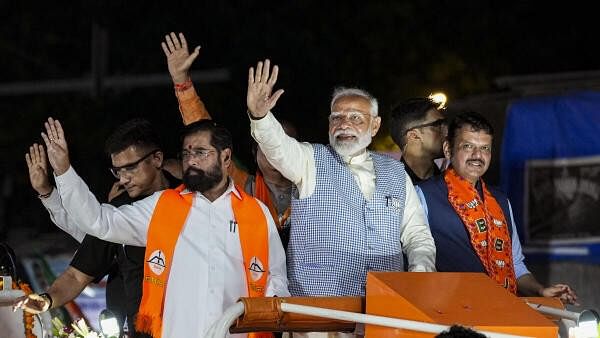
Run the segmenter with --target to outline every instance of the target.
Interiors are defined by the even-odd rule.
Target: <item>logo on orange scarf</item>
[[[151,257],[147,262],[151,271],[157,275],[161,275],[165,269],[166,267],[166,259],[164,253],[160,250],[154,250],[156,251],[152,252]]]

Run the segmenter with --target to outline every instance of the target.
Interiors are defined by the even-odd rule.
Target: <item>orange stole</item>
[[[176,189],[165,190],[161,195],[155,209],[149,226],[145,258],[142,300],[136,320],[136,329],[141,332],[145,332],[156,338],[160,338],[162,334],[162,318],[166,288],[175,247],[179,235],[187,218],[192,203],[193,193],[180,195],[185,187],[181,185]],[[232,193],[231,200],[235,218],[238,223],[239,234],[243,257],[249,297],[264,297],[269,270],[268,261],[268,232],[267,221],[258,202],[236,186],[241,198]],[[251,336],[256,338],[271,337],[270,332],[266,337],[260,334]]]
[[[454,169],[450,168],[444,172],[444,179],[448,188],[448,200],[465,226],[470,238],[471,244],[485,269],[486,274],[515,295],[517,291],[516,278],[514,270],[512,252],[512,244],[507,222],[500,206],[481,179],[484,198],[480,198],[478,192],[472,184],[458,175]]]
[[[273,219],[279,230],[283,230],[282,229],[286,221],[289,217],[291,213],[291,209],[289,206],[284,212],[280,220],[277,211],[271,198],[271,195],[268,187],[265,182],[261,172],[257,170],[255,174],[255,191],[254,196],[265,204],[269,210]]]

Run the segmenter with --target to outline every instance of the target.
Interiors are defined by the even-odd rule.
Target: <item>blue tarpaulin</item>
[[[508,193],[519,228],[519,234],[526,234],[524,212],[524,171],[527,160],[536,159],[564,159],[588,156],[600,155],[600,92],[585,91],[556,96],[526,98],[512,102],[508,107],[501,153],[501,187]],[[589,253],[599,254],[596,246],[592,243],[585,246]],[[562,257],[559,250],[555,247],[550,256],[557,258]]]

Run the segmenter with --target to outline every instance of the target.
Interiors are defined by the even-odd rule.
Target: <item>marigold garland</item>
[[[23,311],[23,322],[25,330],[25,338],[38,338],[33,332],[34,320],[34,315],[26,311]],[[25,294],[27,296],[33,292],[29,285],[25,282],[19,281],[18,284],[13,281],[12,285],[13,289],[18,289],[22,290]]]

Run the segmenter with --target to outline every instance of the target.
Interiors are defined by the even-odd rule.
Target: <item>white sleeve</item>
[[[124,205],[118,208],[108,204],[100,204],[84,182],[71,166],[66,172],[55,178],[63,206],[69,217],[78,228],[87,233],[103,240],[137,246],[146,246],[147,231],[151,217],[159,197],[162,192],[158,192],[142,200],[136,202],[131,205]]]
[[[85,237],[86,233],[77,227],[68,216],[68,215],[62,204],[62,202],[57,188],[55,188],[47,198],[41,198],[42,203],[48,212],[53,223],[62,230],[66,232],[70,235],[80,243],[82,242],[84,237]]]
[[[316,182],[316,168],[314,158],[314,151],[312,145],[308,143],[301,143],[286,134],[281,125],[275,118],[270,111],[266,116],[258,120],[251,119],[251,133],[270,164],[289,180],[295,184],[299,192],[299,198],[304,198],[309,196],[313,193]]]
[[[434,240],[432,236],[421,205],[410,177],[406,173],[406,200],[403,219],[403,230],[401,236],[403,250],[407,256],[409,266],[408,270],[414,272],[435,272],[435,266],[436,249]]]
[[[257,199],[267,220],[268,227],[269,255],[269,274],[266,289],[265,296],[270,297],[274,296],[283,297],[291,296],[288,290],[288,286],[286,262],[286,257],[277,228],[267,207]]]

